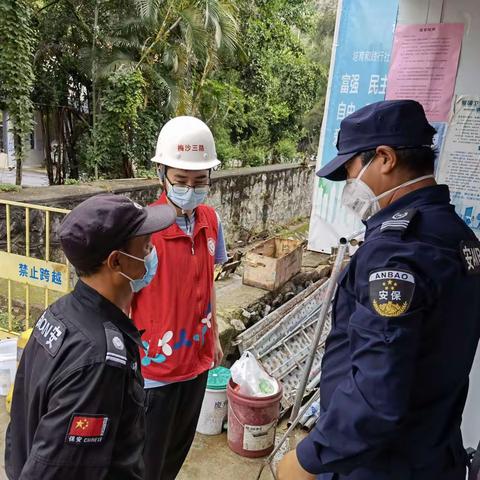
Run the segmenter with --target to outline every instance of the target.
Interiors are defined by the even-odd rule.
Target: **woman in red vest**
[[[177,210],[177,221],[172,226],[152,236],[152,242],[159,253],[157,274],[150,285],[136,294],[132,306],[132,317],[137,327],[141,331],[144,348],[141,352],[142,373],[145,380],[146,441],[144,453],[146,480],[170,480],[176,477],[192,444],[206,386],[208,370],[221,362],[223,354],[219,340],[215,313],[214,266],[227,260],[224,237],[219,217],[213,208],[202,204],[209,190],[211,170],[221,164],[217,158],[213,136],[207,125],[197,118],[182,116],[166,122],[159,135],[154,162],[159,164],[159,176],[164,186],[164,193],[154,205],[171,203]]]

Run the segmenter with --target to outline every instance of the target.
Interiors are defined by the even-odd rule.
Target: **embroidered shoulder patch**
[[[371,305],[375,312],[384,317],[394,317],[399,316],[407,312],[412,300],[415,288],[415,280],[412,274],[406,271],[394,270],[379,270],[371,273],[369,279],[369,295]]]
[[[412,208],[410,209],[402,210],[397,212],[388,220],[382,223],[381,227],[381,231],[388,231],[392,230],[397,231],[405,231],[408,227],[411,221],[417,212],[417,209]]]
[[[66,326],[51,313],[48,308],[42,315],[37,322],[34,329],[33,334],[37,342],[53,357],[55,357],[63,342],[67,330]]]
[[[127,357],[123,334],[110,322],[106,322],[104,325],[106,341],[106,356],[105,360],[107,364],[117,367],[125,367],[127,364]]]
[[[103,442],[106,434],[109,423],[109,419],[108,416],[102,415],[80,414],[74,413],[71,418],[66,438],[65,443],[78,445],[99,444]]]
[[[460,252],[467,274],[472,275],[480,275],[480,241],[464,241],[460,243]]]

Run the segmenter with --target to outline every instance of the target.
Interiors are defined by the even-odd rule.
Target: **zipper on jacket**
[[[191,222],[189,217],[185,212],[184,216],[186,224],[187,230],[187,232],[191,240],[192,245],[191,246],[191,251],[192,255],[195,255],[194,237],[193,235]]]

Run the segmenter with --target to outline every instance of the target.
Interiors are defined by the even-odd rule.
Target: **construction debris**
[[[248,350],[254,354],[267,372],[282,382],[284,389],[284,396],[282,402],[282,413],[292,406],[300,380],[301,374],[307,358],[321,304],[326,291],[326,279],[321,279],[268,315],[262,320],[238,336],[235,342],[239,347],[241,352]],[[329,315],[317,352],[305,394],[310,393],[318,384],[320,373],[320,367],[324,349],[324,343],[330,327]]]
[[[253,286],[267,290],[272,291],[278,290],[284,284],[301,271],[303,247],[304,242],[297,240],[274,237],[259,244],[245,255],[244,264],[243,283],[247,285]]]

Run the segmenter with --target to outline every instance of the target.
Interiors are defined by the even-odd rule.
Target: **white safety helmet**
[[[213,136],[209,128],[204,122],[197,118],[190,116],[179,116],[169,121],[164,125],[159,134],[155,155],[152,159],[152,161],[166,166],[186,170],[202,170],[215,168],[221,163],[217,158],[214,140]]]

